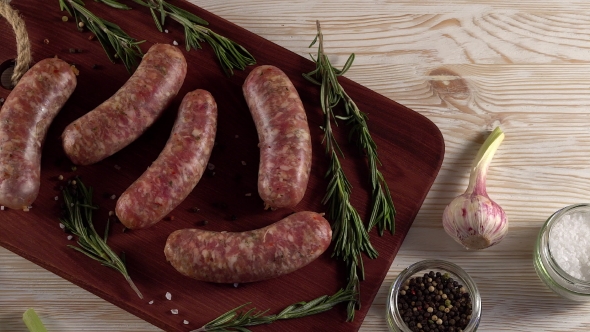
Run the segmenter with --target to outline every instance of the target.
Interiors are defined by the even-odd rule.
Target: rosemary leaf
[[[131,73],[138,66],[138,60],[144,55],[138,45],[145,41],[137,41],[131,37],[118,26],[95,15],[86,8],[83,1],[79,0],[58,0],[60,5],[60,10],[68,12],[75,20],[77,25],[81,22],[89,30],[94,33],[96,37],[105,51],[110,61],[114,63],[117,58],[121,59],[127,71]],[[95,0],[106,4],[112,7],[120,9],[131,9],[125,5],[120,3],[116,0]]]
[[[96,2],[101,2],[107,5],[117,9],[130,10],[131,8],[126,5],[121,3],[116,0],[93,0]]]
[[[65,216],[59,220],[65,227],[65,229],[78,237],[77,246],[68,246],[78,251],[108,267],[112,268],[120,272],[131,287],[142,300],[143,296],[131,279],[124,263],[121,259],[107,244],[107,240],[109,224],[108,224],[102,237],[98,234],[94,227],[92,219],[93,210],[98,208],[92,204],[92,187],[86,187],[77,177],[75,185],[67,186],[62,192],[66,209]]]
[[[340,303],[345,303],[355,299],[355,294],[351,291],[341,289],[331,296],[325,295],[317,298],[308,302],[301,302],[290,305],[277,314],[271,315],[264,315],[269,311],[256,311],[256,308],[252,308],[245,311],[240,311],[251,303],[246,303],[232,309],[206,324],[200,328],[190,332],[252,332],[247,327],[272,323],[278,320],[293,319],[313,315],[330,310],[336,305]]]

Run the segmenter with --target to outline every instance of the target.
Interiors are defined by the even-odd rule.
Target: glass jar
[[[590,282],[581,280],[572,276],[566,272],[559,266],[551,252],[550,245],[550,236],[553,229],[566,216],[578,213],[586,214],[590,218],[590,204],[576,204],[565,207],[559,210],[549,217],[539,232],[533,256],[535,269],[540,279],[551,289],[556,293],[565,298],[577,301],[590,301]]]
[[[395,332],[411,332],[410,328],[405,324],[397,307],[399,293],[406,281],[413,277],[421,277],[426,273],[431,271],[443,274],[448,273],[450,277],[457,281],[465,287],[470,296],[472,304],[472,310],[471,319],[466,327],[463,331],[468,332],[476,331],[479,325],[481,317],[481,298],[479,292],[475,283],[472,279],[465,271],[455,264],[441,260],[425,260],[416,263],[408,267],[400,273],[391,286],[388,295],[386,310],[386,314],[390,331]]]

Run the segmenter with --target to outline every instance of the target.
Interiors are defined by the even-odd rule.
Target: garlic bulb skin
[[[505,213],[503,209],[486,195],[472,194],[465,193],[455,198],[445,209],[443,215],[443,226],[445,230],[454,240],[468,249],[483,249],[494,245],[500,242],[506,236],[508,229],[508,221]]]

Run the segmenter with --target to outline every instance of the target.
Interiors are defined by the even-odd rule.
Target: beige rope
[[[0,0],[0,16],[3,16],[11,26],[16,36],[17,48],[17,53],[16,64],[11,79],[14,86],[29,68],[29,66],[32,61],[30,40],[29,40],[24,20],[20,16],[18,12],[9,5],[10,0]]]

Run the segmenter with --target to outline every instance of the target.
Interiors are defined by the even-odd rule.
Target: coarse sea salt
[[[590,246],[587,245],[590,240],[590,213],[586,212],[579,212],[565,215],[553,225],[549,237],[549,249],[555,261],[563,271],[575,278],[585,281],[590,281]]]
[[[165,295],[165,296],[167,300],[171,300],[172,298],[172,296],[170,292],[167,292]]]

